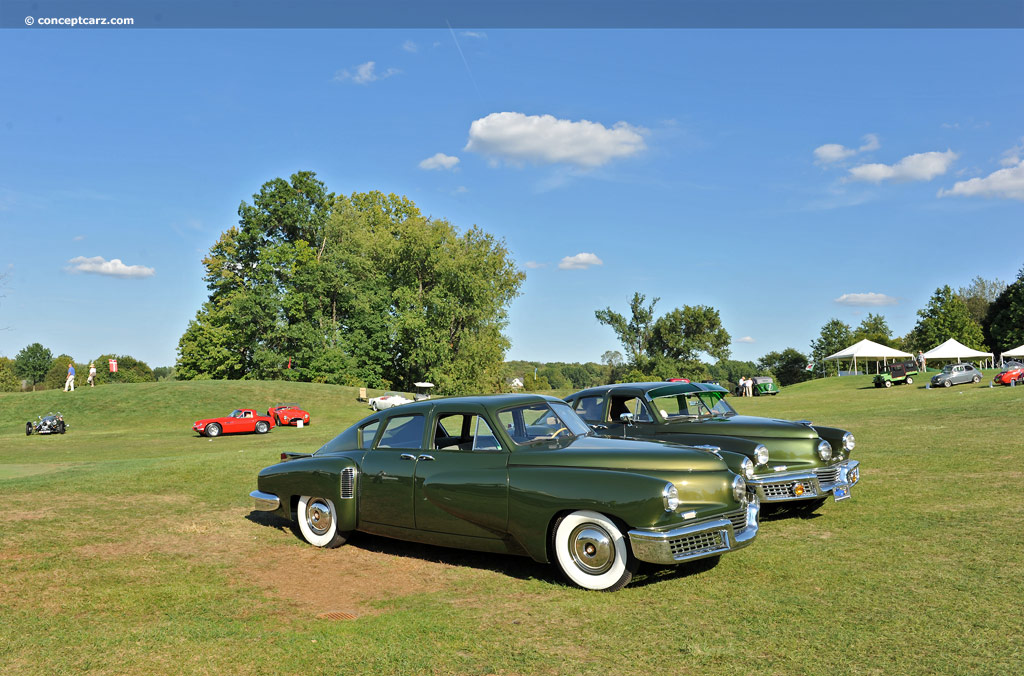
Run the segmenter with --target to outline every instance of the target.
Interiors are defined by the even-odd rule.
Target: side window
[[[580,417],[589,422],[597,422],[601,421],[605,403],[605,397],[601,395],[595,396],[587,396],[579,398],[574,405],[574,409]]]
[[[474,451],[498,451],[502,450],[500,444],[494,434],[486,420],[481,417],[477,417],[474,433],[473,448]]]
[[[242,415],[243,418],[252,418],[254,414],[250,411],[244,411]]]
[[[363,426],[360,430],[360,448],[366,449],[370,449],[380,424],[380,420],[375,420]]]
[[[635,398],[627,404],[629,406],[635,417],[635,422],[652,422],[653,419],[645,403],[638,398]]]
[[[421,448],[426,419],[421,415],[413,415],[411,416],[394,416],[387,421],[383,433],[375,448]]]
[[[635,396],[623,396],[619,397],[613,397],[609,413],[609,420],[612,422],[620,422],[620,416],[625,413],[630,413],[634,415],[634,422],[651,422],[652,418],[645,405],[640,399]]]

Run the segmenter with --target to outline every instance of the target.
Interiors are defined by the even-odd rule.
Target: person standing
[[[745,396],[746,388],[746,377],[742,375],[737,384],[738,396]]]
[[[66,381],[64,391],[74,391],[74,387],[75,371],[73,364],[69,362]]]
[[[753,381],[751,377],[747,377],[745,382],[744,389],[744,396],[751,397],[753,396]]]
[[[923,351],[919,351],[917,359],[920,373],[924,373],[926,369],[926,360]]]
[[[97,372],[94,363],[90,363],[89,368],[89,373],[87,381],[90,387],[95,387],[95,380]]]

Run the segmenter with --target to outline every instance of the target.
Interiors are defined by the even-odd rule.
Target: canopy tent
[[[1004,351],[1002,354],[1003,357],[1024,357],[1024,345],[1022,345],[1017,347],[1010,350]]]
[[[984,352],[972,349],[951,338],[938,346],[924,353],[925,360],[931,360],[956,359],[959,363],[962,359],[983,358],[991,360],[994,354],[988,352]]]
[[[828,361],[853,360],[853,370],[856,374],[856,359],[882,359],[885,364],[889,358],[912,358],[912,354],[879,344],[869,340],[864,339],[824,359]]]

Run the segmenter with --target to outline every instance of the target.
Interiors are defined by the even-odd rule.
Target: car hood
[[[725,461],[709,451],[657,441],[644,441],[616,438],[585,436],[567,442],[558,440],[527,447],[521,447],[511,454],[508,466],[583,467],[622,470],[672,471],[719,471],[728,469]]]
[[[735,415],[690,420],[683,422],[669,422],[661,425],[666,433],[700,434],[778,439],[816,439],[820,435],[808,425],[792,421],[753,416]]]

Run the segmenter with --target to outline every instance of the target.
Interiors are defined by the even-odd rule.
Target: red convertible
[[[193,424],[193,429],[201,435],[209,437],[216,437],[222,434],[237,433],[248,433],[255,432],[259,434],[264,434],[270,431],[274,426],[274,419],[269,416],[265,416],[252,409],[237,409],[225,417],[200,420]]]
[[[267,415],[275,419],[277,425],[281,426],[286,425],[297,425],[301,420],[304,426],[310,425],[310,414],[306,411],[299,408],[297,404],[293,403],[286,403],[272,406],[267,412]]]
[[[1003,366],[1003,370],[992,379],[995,384],[1012,385],[1010,384],[1024,385],[1024,364],[1012,361],[1006,361]]]

